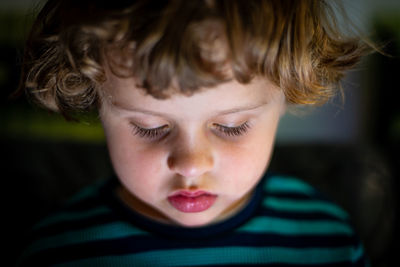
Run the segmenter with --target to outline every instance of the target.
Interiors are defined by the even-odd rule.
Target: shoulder
[[[310,184],[298,178],[289,176],[271,176],[265,182],[263,186],[263,198],[260,211],[262,215],[268,218],[269,222],[276,221],[276,230],[284,233],[319,236],[337,236],[344,237],[343,240],[353,240],[356,236],[349,214],[345,210],[315,188]]]
[[[292,260],[310,263],[314,261],[321,263],[343,264],[349,264],[349,266],[364,266],[366,260],[363,246],[352,225],[350,216],[346,211],[315,188],[310,184],[296,177],[274,175],[266,178],[263,184],[263,197],[258,210],[254,217],[238,230],[243,233],[251,233],[261,237],[266,246],[274,248],[286,257],[282,258],[283,263]]]
[[[32,229],[33,232],[38,232],[43,231],[46,229],[61,227],[61,226],[96,216],[109,213],[110,209],[106,203],[102,198],[101,194],[101,190],[105,185],[106,181],[101,181],[84,188],[74,195],[58,209],[50,213],[34,225]]]
[[[111,190],[106,180],[85,188],[68,200],[63,207],[47,216],[33,226],[25,248],[20,257],[18,265],[23,266],[27,265],[31,266],[36,264],[45,265],[59,261],[65,261],[65,257],[70,258],[75,256],[79,256],[79,253],[91,253],[86,251],[78,251],[86,244],[94,244],[99,245],[101,242],[126,235],[137,234],[142,232],[120,219],[107,199],[107,194],[104,190]]]
[[[263,185],[264,198],[263,201],[263,206],[270,209],[281,211],[291,212],[301,214],[308,214],[312,213],[316,215],[318,214],[322,217],[340,221],[349,221],[350,218],[347,212],[330,198],[322,193],[306,181],[296,177],[280,175],[273,175],[268,177]]]

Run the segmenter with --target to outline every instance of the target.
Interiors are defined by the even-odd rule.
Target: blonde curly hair
[[[26,44],[19,91],[25,90],[35,101],[47,108],[67,115],[73,112],[101,106],[103,92],[102,85],[106,79],[104,66],[109,66],[113,73],[121,77],[135,77],[138,86],[156,98],[166,98],[172,83],[177,85],[179,93],[190,95],[200,88],[209,88],[234,78],[241,83],[247,83],[257,76],[266,77],[284,91],[288,103],[313,105],[322,104],[338,92],[338,85],[346,70],[351,68],[371,49],[360,36],[348,36],[339,29],[332,7],[322,0],[203,0],[181,0],[159,1],[140,0],[130,1],[50,0],[45,4],[34,23]]]

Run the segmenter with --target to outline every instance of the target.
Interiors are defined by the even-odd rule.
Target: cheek
[[[247,184],[251,185],[258,180],[262,176],[269,161],[273,144],[273,138],[262,135],[258,136],[254,136],[249,140],[238,146],[232,146],[229,148],[225,149],[223,154],[221,154],[221,171],[225,173],[224,177],[228,179],[234,179],[236,187],[243,186]]]
[[[257,183],[264,173],[271,157],[275,136],[277,124],[277,120],[270,120],[263,123],[261,127],[254,128],[252,132],[241,142],[234,146],[227,146],[221,158],[221,169],[225,174],[226,179],[225,184],[229,186],[233,192],[241,192],[244,190],[249,189]]]
[[[106,133],[109,152],[114,169],[121,182],[130,188],[135,188],[142,185],[149,188],[149,186],[153,187],[154,180],[148,178],[151,177],[160,177],[162,170],[162,164],[164,157],[164,152],[159,149],[144,146],[128,131],[114,129],[114,131]]]

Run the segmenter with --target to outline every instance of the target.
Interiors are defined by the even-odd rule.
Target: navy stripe
[[[306,236],[302,235],[296,236],[285,236],[273,234],[246,234],[242,233],[228,235],[224,238],[205,240],[199,242],[192,240],[181,241],[172,239],[161,239],[146,235],[137,235],[123,238],[82,243],[44,250],[38,253],[34,257],[34,261],[39,260],[41,261],[48,257],[49,261],[61,262],[69,260],[76,260],[85,258],[106,256],[109,255],[122,255],[156,250],[185,249],[190,248],[225,247],[229,244],[235,244],[235,246],[250,247],[279,247],[302,248],[310,248],[314,247],[325,248],[335,248],[343,246],[349,246],[354,247],[357,243],[357,239],[354,237],[334,235],[335,236]]]
[[[264,207],[263,207],[257,212],[256,216],[260,216],[267,217],[288,219],[299,220],[331,220],[343,222],[344,221],[343,219],[325,212],[300,212],[290,211],[292,212],[285,211],[268,209]]]
[[[330,202],[324,201],[300,200],[285,199],[281,198],[267,197],[263,200],[263,207],[274,210],[279,210],[289,212],[301,212],[305,213],[314,212],[324,212],[343,219],[343,220],[347,220],[349,217],[348,213],[338,206]]]
[[[310,264],[287,264],[281,263],[283,264],[270,264],[266,265],[254,264],[234,264],[224,265],[226,264],[220,265],[194,265],[190,267],[206,267],[204,266],[211,267],[237,267],[258,266],[279,267],[310,267]],[[313,264],[312,267],[363,267],[367,266],[365,264],[361,265],[353,264],[355,263],[345,262],[334,262],[336,263],[317,264]]]
[[[270,196],[282,198],[287,198],[297,200],[310,200],[321,201],[325,201],[332,202],[327,197],[321,194],[317,193],[310,194],[306,194],[299,192],[292,192],[288,191],[290,192],[267,192],[267,195]]]
[[[203,267],[207,266],[208,267],[237,267],[258,266],[279,267],[310,267],[310,265],[308,264],[270,264],[266,265],[252,264],[234,264],[224,265],[226,264],[221,265],[217,264],[219,265],[194,265],[190,267]],[[353,263],[347,262],[334,262],[336,263],[317,264],[313,264],[312,267],[365,267],[365,263],[364,265],[354,265]]]
[[[112,214],[104,214],[98,215],[93,217],[81,220],[75,221],[65,221],[45,227],[41,228],[32,233],[32,239],[44,238],[45,237],[55,235],[59,233],[62,233],[71,231],[75,231],[83,229],[90,227],[97,226],[114,222],[120,222],[117,217]]]
[[[339,262],[354,262],[356,259],[352,257],[351,260],[348,258],[350,253],[354,252],[353,248],[346,247],[326,249],[321,248],[301,249],[274,247],[263,247],[259,248],[241,247],[234,247],[233,246],[220,248],[181,249],[175,250],[158,250],[136,254],[120,255],[111,255],[72,261],[59,265],[60,267],[81,266],[125,266],[134,264],[138,266],[190,266],[194,263],[201,265],[237,263],[244,264],[261,264],[265,265],[278,263],[295,264],[299,263],[312,265]]]
[[[84,250],[89,249],[91,245],[102,247],[109,245],[115,249],[115,252],[120,251],[123,253],[135,253],[148,251],[154,249],[169,249],[188,248],[217,247],[223,247],[229,244],[235,244],[235,246],[254,246],[252,247],[268,246],[291,247],[296,248],[319,247],[357,246],[357,240],[354,236],[338,235],[309,235],[287,236],[275,234],[263,234],[235,233],[222,238],[198,241],[194,240],[181,240],[157,238],[150,235],[140,235],[128,236],[123,238],[95,241],[74,245],[70,247],[82,245]]]
[[[346,260],[349,255],[350,248],[337,248],[329,250],[318,248],[309,250],[305,249],[300,249],[271,248],[261,247],[260,249],[247,247],[243,248],[239,247],[222,247],[218,248],[206,248],[194,249],[190,248],[183,250],[152,250],[148,253],[130,254],[104,254],[92,257],[90,253],[86,253],[83,251],[77,251],[73,254],[67,255],[68,251],[64,253],[55,253],[49,250],[47,254],[38,254],[21,266],[45,266],[57,264],[68,263],[64,266],[81,266],[82,263],[85,266],[97,266],[100,264],[103,266],[110,266],[105,264],[124,264],[120,266],[124,266],[130,263],[136,263],[140,266],[160,266],[164,265],[173,266],[176,258],[176,264],[181,266],[183,261],[185,262],[184,266],[189,266],[193,263],[205,262],[207,266],[216,262],[223,263],[233,263],[231,256],[239,260],[240,263],[247,263],[247,259],[251,263],[271,263],[275,264],[280,262],[286,263],[290,266],[298,266],[300,261],[306,266],[314,266],[314,264],[326,264],[337,263],[332,266],[342,266],[341,264],[349,263],[350,267],[351,259]],[[358,260],[355,264],[355,266],[362,264],[363,260]],[[273,251],[271,255],[273,257],[269,259],[269,248]],[[307,255],[301,259],[302,250]],[[106,249],[100,252],[110,252]],[[338,256],[341,260],[335,261]],[[158,265],[154,265],[156,261]],[[255,254],[251,256],[248,254]],[[200,261],[196,260],[203,259]]]

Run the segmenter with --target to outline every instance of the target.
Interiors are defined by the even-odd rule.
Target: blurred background
[[[398,203],[400,158],[398,154],[400,147],[400,106],[398,102],[399,88],[397,78],[400,74],[400,1],[390,0],[354,0],[343,2],[348,14],[359,28],[377,40],[386,42],[385,50],[390,56],[375,54],[365,59],[357,69],[348,73],[342,84],[345,90],[345,101],[336,98],[322,107],[310,109],[299,109],[294,113],[285,115],[279,127],[276,150],[271,163],[270,170],[296,175],[314,184],[350,213],[354,224],[364,242],[373,266],[398,266],[394,256],[394,241],[398,233]],[[3,156],[1,161],[3,209],[5,211],[3,233],[9,249],[8,257],[11,262],[20,247],[26,231],[38,219],[55,208],[63,201],[84,186],[98,179],[106,178],[112,173],[100,124],[95,117],[89,116],[79,123],[65,121],[61,116],[44,111],[32,105],[24,98],[10,99],[10,94],[17,88],[23,44],[31,23],[42,2],[35,0],[0,0],[0,142]]]

